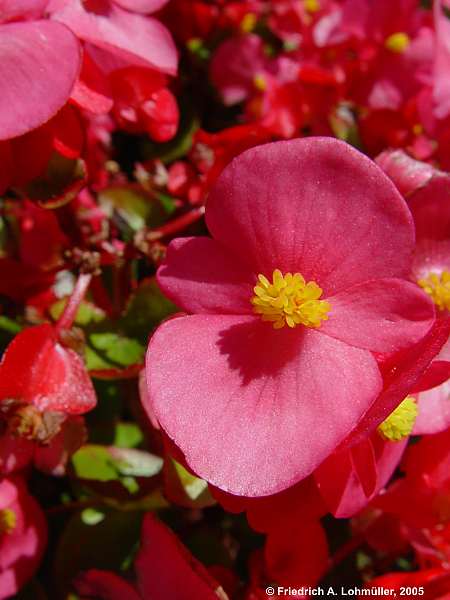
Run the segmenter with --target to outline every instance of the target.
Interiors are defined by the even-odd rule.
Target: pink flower
[[[47,535],[47,529],[45,519],[39,506],[28,493],[23,482],[19,479],[3,479],[0,483],[0,599],[8,598],[16,594],[23,585],[32,577],[38,566],[45,548]]]
[[[0,16],[0,79],[2,86],[0,97],[0,141],[22,135],[38,127],[53,117],[69,98],[78,75],[81,62],[81,48],[76,38],[68,28],[59,23],[40,20],[19,22],[3,22],[21,16],[38,16],[32,10],[32,2],[22,2],[23,13],[17,14],[13,2],[7,2],[5,8]],[[35,1],[34,7],[44,3]]]
[[[150,342],[147,358],[147,378],[150,402],[161,427],[184,453],[189,466],[204,479],[234,494],[252,496],[271,494],[291,486],[311,473],[350,433],[377,398],[382,388],[382,378],[372,351],[391,353],[421,340],[434,323],[433,305],[418,287],[406,280],[415,239],[412,218],[400,194],[374,163],[344,143],[330,138],[311,138],[258,146],[237,157],[225,170],[210,193],[205,219],[213,238],[176,239],[169,245],[167,260],[157,274],[163,291],[191,316],[172,319],[159,328]]]

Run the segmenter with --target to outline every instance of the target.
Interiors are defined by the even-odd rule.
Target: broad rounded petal
[[[100,3],[90,10],[90,3],[79,0],[55,0],[50,3],[50,10],[52,18],[65,24],[79,37],[84,40],[126,58],[129,62],[137,64],[147,64],[158,70],[174,75],[177,70],[177,53],[176,48],[169,32],[159,21],[154,18],[132,13],[117,6],[106,2]]]
[[[161,426],[185,455],[187,463],[198,475],[222,489],[238,495],[252,496],[269,495],[287,488],[309,475],[349,433],[380,392],[381,376],[375,361],[369,352],[351,347],[310,329],[274,330],[271,325],[253,317],[226,315],[194,315],[170,320],[161,326],[150,341],[147,356],[147,379],[152,407]]]
[[[113,0],[115,3],[125,9],[135,12],[142,13],[146,14],[155,12],[162,8],[166,3],[167,5],[168,0]]]
[[[45,21],[29,22],[0,25],[0,79],[2,86],[0,97],[0,140],[14,137],[24,134],[48,121],[65,103],[69,98],[80,68],[81,54],[79,43],[73,34],[62,24]]]
[[[434,306],[431,300],[417,285],[398,279],[380,279],[357,285],[327,299],[331,306],[328,320],[322,323],[320,331],[354,346],[380,352],[392,352],[416,343],[428,333],[434,323],[435,315]]]
[[[135,561],[135,567],[142,598],[157,600],[166,600],[173,598],[179,600],[217,600],[219,595],[215,593],[219,585],[209,574],[204,566],[194,558],[173,533],[149,512],[144,519],[142,531],[140,550]]]
[[[228,249],[210,238],[197,237],[176,239],[170,243],[165,261],[158,271],[158,283],[165,294],[178,306],[189,312],[196,313],[201,312],[225,314],[243,314],[252,313],[251,300],[256,279],[251,270],[246,268]]]
[[[250,149],[235,159],[224,171],[211,192],[206,212],[206,220],[213,237],[232,249],[238,257],[247,261],[258,272],[269,275],[277,268],[285,272],[300,272],[306,279],[316,281],[328,295],[360,282],[381,277],[407,276],[414,240],[414,231],[411,216],[404,201],[393,184],[375,163],[345,143],[331,138],[310,137],[264,145]]]
[[[438,433],[447,429],[450,425],[450,380],[433,389],[416,394],[419,412],[414,428],[413,433],[417,435]]]
[[[416,236],[419,241],[423,239],[444,240],[448,240],[450,233],[450,174],[437,173],[430,181],[427,185],[417,190],[409,199],[408,204],[413,216],[416,227]]]

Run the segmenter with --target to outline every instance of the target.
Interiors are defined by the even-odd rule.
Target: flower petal
[[[158,271],[158,283],[165,294],[178,306],[189,312],[196,313],[200,312],[229,314],[245,314],[252,313],[251,300],[256,279],[253,273],[240,262],[224,247],[214,240],[204,237],[182,238],[172,241],[168,248],[166,260]]]
[[[450,380],[429,391],[420,392],[417,396],[419,413],[414,427],[413,434],[418,435],[438,433],[447,429],[450,425]]]
[[[177,600],[217,600],[219,594],[215,593],[219,585],[209,574],[205,567],[193,557],[172,532],[160,522],[149,512],[144,519],[143,524],[140,550],[135,561],[135,567],[138,579],[138,586],[141,592],[141,597],[156,600],[166,600],[170,598],[177,598]]]
[[[177,70],[177,52],[169,31],[156,19],[130,12],[108,2],[86,3],[81,0],[51,0],[49,7],[52,18],[67,25],[79,38],[126,58],[133,64],[147,64],[158,70],[174,75]]]
[[[283,490],[309,475],[345,437],[372,403],[381,389],[381,376],[372,355],[309,329],[277,330],[253,317],[196,315],[171,319],[161,326],[150,341],[147,357],[147,379],[152,407],[161,426],[184,453],[188,464],[198,475],[220,488],[235,494],[249,496],[267,495]]]
[[[427,334],[434,322],[434,306],[428,296],[416,285],[399,279],[381,279],[356,285],[326,300],[332,305],[328,320],[323,322],[320,331],[354,346],[380,352],[392,352],[416,343]]]
[[[24,134],[46,122],[64,105],[70,95],[79,71],[81,58],[79,43],[73,34],[63,25],[46,21],[31,22],[0,25],[0,79],[2,86],[0,97],[0,140],[11,138]]]
[[[155,12],[159,10],[166,4],[167,4],[168,0],[113,0],[115,3],[123,8],[133,12],[144,13],[146,14]]]
[[[368,279],[407,275],[414,242],[414,230],[411,216],[404,201],[392,183],[372,161],[345,143],[331,138],[313,137],[273,143],[248,150],[235,159],[224,171],[210,194],[206,212],[206,220],[213,237],[234,251],[239,260],[245,260],[258,272],[269,275],[277,268],[285,272],[300,272],[307,279],[316,281],[328,295]]]

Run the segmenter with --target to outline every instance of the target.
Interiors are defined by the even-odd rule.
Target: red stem
[[[92,274],[88,273],[81,273],[78,278],[74,289],[61,316],[57,322],[55,327],[57,332],[58,332],[64,329],[69,329],[72,325],[74,321],[80,304],[84,298],[92,279]]]
[[[200,206],[193,209],[177,218],[172,220],[158,228],[150,231],[147,236],[148,241],[155,241],[165,236],[175,234],[200,219],[205,213],[205,206]]]

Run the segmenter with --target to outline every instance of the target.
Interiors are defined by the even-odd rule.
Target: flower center
[[[321,5],[319,0],[303,0],[304,8],[307,12],[313,13],[317,12],[321,9]]]
[[[397,53],[403,53],[407,49],[410,44],[410,39],[408,35],[404,32],[396,32],[387,37],[385,41],[385,47],[392,52]]]
[[[444,270],[441,274],[431,273],[425,278],[419,280],[418,283],[426,293],[430,295],[436,306],[441,310],[450,310],[450,273]]]
[[[283,275],[280,270],[275,269],[272,276],[272,283],[262,274],[258,274],[258,283],[254,288],[255,294],[251,300],[255,314],[261,315],[263,321],[271,321],[275,329],[279,329],[287,325],[291,328],[301,325],[315,328],[320,327],[322,321],[328,319],[328,314],[331,308],[329,303],[320,299],[323,290],[313,281],[307,283],[300,273],[287,273]]]
[[[411,434],[418,414],[418,410],[416,402],[414,398],[408,396],[378,427],[378,432],[384,439],[396,442],[400,441]]]
[[[7,509],[0,510],[0,534],[8,534],[12,532],[16,526],[17,520],[15,512],[12,510],[7,508]]]

